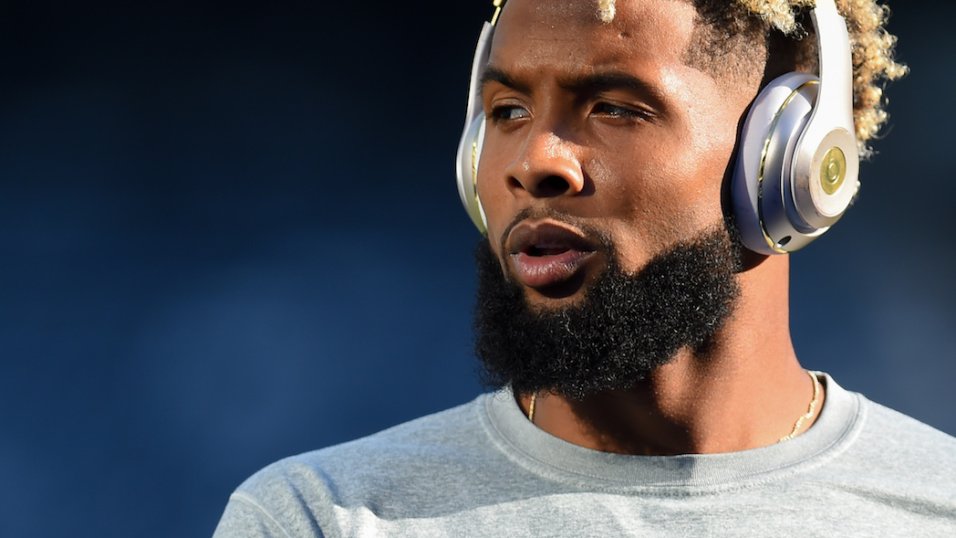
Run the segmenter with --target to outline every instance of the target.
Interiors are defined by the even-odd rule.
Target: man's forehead
[[[601,62],[611,64],[626,60],[644,61],[658,63],[682,63],[694,33],[696,12],[692,4],[685,0],[618,0],[614,1],[592,0],[509,0],[502,14],[492,50],[492,63],[502,67],[506,64],[517,69],[538,67],[545,63],[559,61],[584,62],[576,67],[588,67]]]
[[[534,14],[537,19],[554,21],[561,18],[580,24],[586,22],[608,24],[624,19],[631,19],[635,16],[646,17],[656,12],[664,11],[673,4],[682,5],[691,14],[696,12],[693,0],[507,0],[502,3],[505,11],[523,10]]]

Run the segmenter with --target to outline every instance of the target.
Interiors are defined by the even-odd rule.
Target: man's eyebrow
[[[483,88],[488,82],[496,82],[510,88],[526,93],[530,90],[529,86],[516,80],[502,69],[490,65],[485,68],[480,79],[480,87]]]
[[[603,91],[618,90],[629,91],[649,100],[651,105],[662,106],[668,101],[658,87],[640,78],[624,72],[616,71],[590,73],[567,77],[560,82],[562,87],[574,93],[585,95],[593,95]],[[510,88],[526,93],[530,92],[530,86],[517,80],[502,69],[489,65],[484,71],[480,80],[482,89],[488,82],[496,82]]]
[[[568,78],[561,82],[561,86],[576,94],[593,95],[604,91],[617,90],[623,90],[632,92],[646,99],[650,100],[652,105],[663,106],[667,101],[662,91],[653,84],[631,74],[617,71],[608,71],[581,75]]]

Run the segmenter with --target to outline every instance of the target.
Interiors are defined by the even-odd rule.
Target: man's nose
[[[585,185],[583,170],[576,152],[576,147],[572,142],[562,138],[549,129],[530,133],[522,149],[506,170],[509,187],[512,191],[525,191],[535,197],[553,197],[581,193]]]

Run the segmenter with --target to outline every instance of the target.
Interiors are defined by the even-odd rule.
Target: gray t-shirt
[[[857,536],[956,537],[956,439],[839,387],[830,377],[822,376],[828,390],[824,407],[812,429],[794,439],[767,447],[734,453],[664,457],[616,455],[582,448],[554,437],[530,424],[508,390],[481,396],[471,402],[355,441],[278,461],[249,478],[231,497],[214,536],[218,537],[289,536],[493,536],[526,537],[565,536]]]

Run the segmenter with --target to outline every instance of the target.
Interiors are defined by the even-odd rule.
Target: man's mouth
[[[549,221],[536,223],[523,222],[512,229],[506,241],[506,251],[509,255],[510,263],[517,279],[525,286],[539,290],[546,290],[567,284],[580,274],[586,263],[597,252],[597,245],[578,230],[556,222]]]

